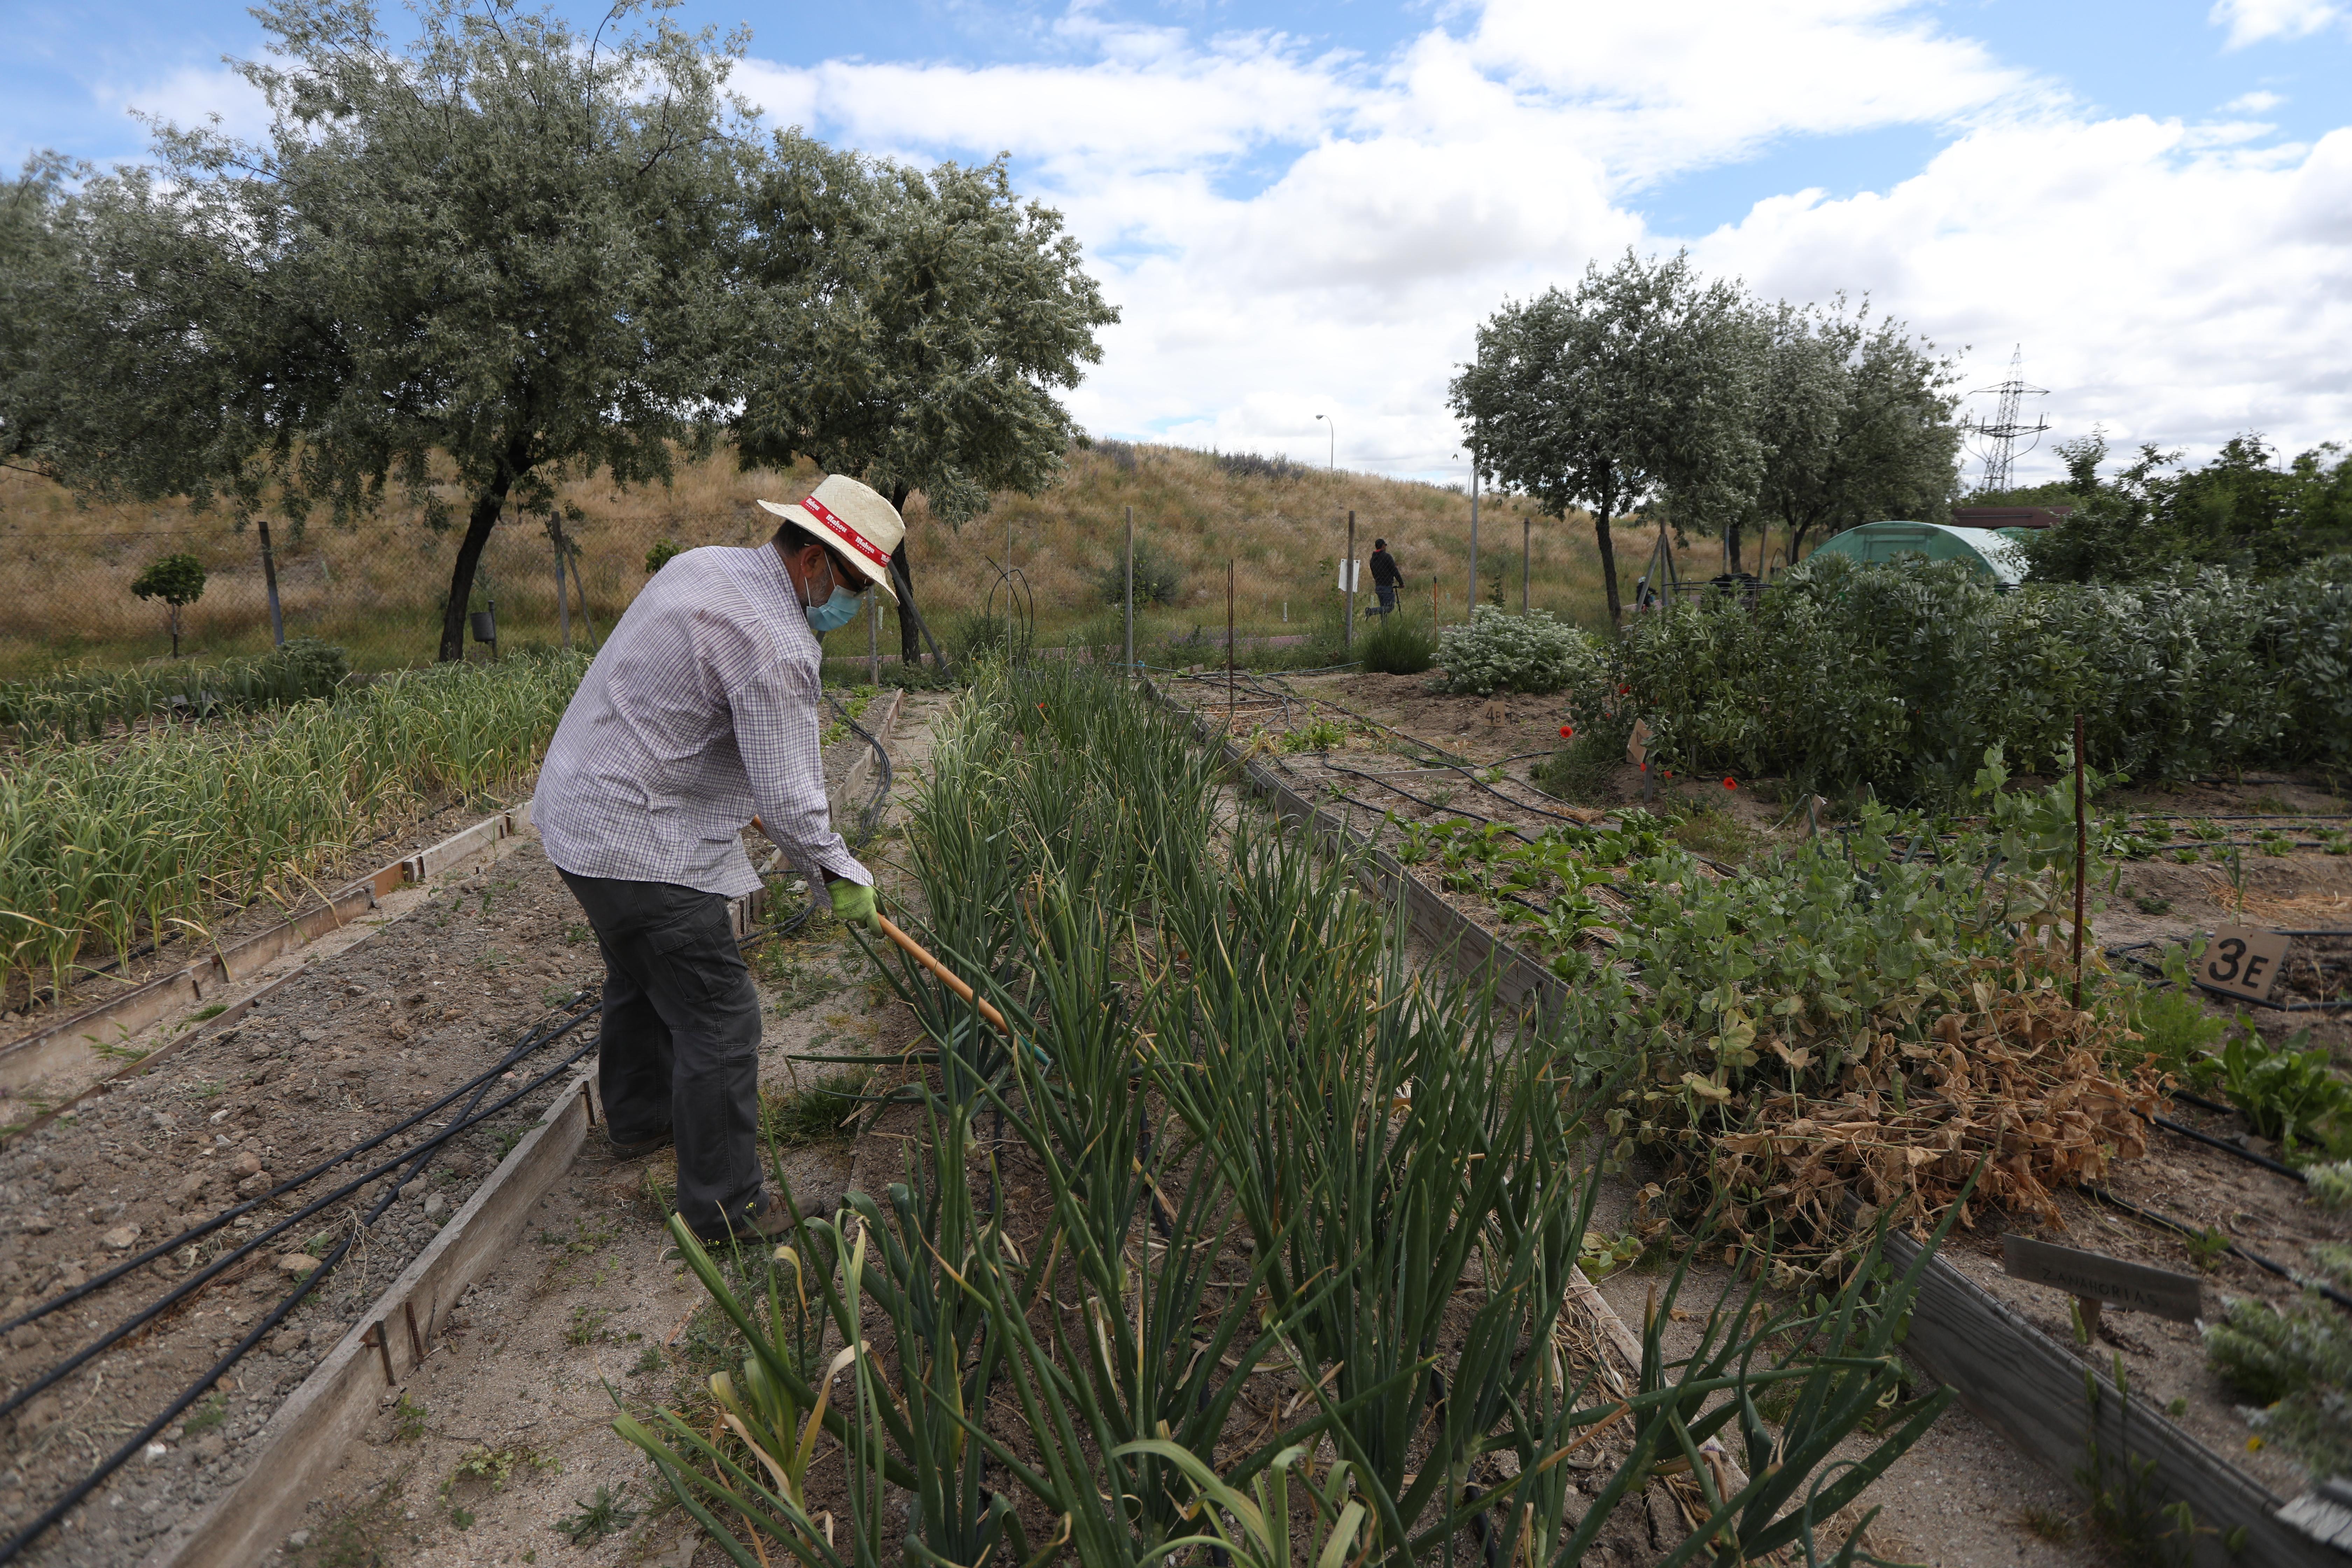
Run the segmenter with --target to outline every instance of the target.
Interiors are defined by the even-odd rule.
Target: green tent
[[[2011,541],[1999,531],[1907,521],[1882,521],[1861,525],[1832,535],[1812,553],[1842,554],[1863,563],[1887,563],[1906,555],[1964,561],[2002,587],[2012,587],[2024,579],[2027,570],[2025,561]]]

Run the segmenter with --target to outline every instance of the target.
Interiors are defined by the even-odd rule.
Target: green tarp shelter
[[[1881,521],[1843,531],[1824,542],[1813,553],[1843,554],[1862,563],[1887,563],[1905,555],[1963,561],[2003,587],[2013,586],[2023,580],[2028,571],[2022,554],[2004,531],[1909,521]]]

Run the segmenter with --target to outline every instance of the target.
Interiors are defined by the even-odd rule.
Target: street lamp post
[[[1329,439],[1329,451],[1327,459],[1327,472],[1335,471],[1336,462],[1336,422],[1324,414],[1318,414],[1314,417],[1319,422],[1326,422]]]

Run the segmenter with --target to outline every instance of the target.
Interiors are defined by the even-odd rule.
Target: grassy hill
[[[1171,559],[1182,574],[1175,604],[1139,614],[1139,641],[1223,628],[1225,563],[1234,562],[1237,622],[1245,636],[1305,630],[1339,608],[1335,579],[1349,509],[1356,512],[1360,557],[1383,534],[1407,576],[1406,607],[1444,622],[1465,617],[1470,506],[1464,492],[1425,484],[1173,447],[1105,442],[1073,450],[1064,481],[1036,498],[1008,495],[958,532],[935,521],[918,496],[908,509],[919,601],[943,639],[986,605],[1008,544],[1034,595],[1041,641],[1116,641],[1117,611],[1097,586],[1119,553],[1127,508],[1133,507],[1137,539]],[[162,608],[132,598],[127,584],[150,559],[181,549],[196,553],[213,574],[203,599],[187,612],[188,646],[202,655],[258,650],[268,638],[257,539],[180,505],[81,507],[54,486],[16,471],[0,471],[0,588],[13,606],[0,635],[0,675],[32,673],[60,661],[121,663],[165,652]],[[380,518],[352,530],[275,528],[281,595],[289,627],[344,643],[362,668],[429,660],[456,538],[431,531],[409,507],[389,503]],[[773,521],[752,502],[804,494],[817,471],[738,470],[727,452],[682,468],[674,484],[619,491],[599,479],[567,483],[563,498],[586,514],[568,529],[581,548],[589,610],[597,629],[605,631],[645,580],[643,559],[656,542],[744,544],[768,536]],[[485,554],[485,598],[495,598],[505,645],[555,639],[552,549],[536,520],[502,524]],[[1605,621],[1605,602],[1589,521],[1535,520],[1529,602],[1589,625]],[[1508,497],[1481,500],[1481,597],[1501,578],[1507,607],[1520,604],[1522,504]],[[1654,539],[1639,528],[1618,531],[1618,564],[1624,584],[1642,570]],[[834,652],[863,652],[864,634],[855,627],[834,637]],[[896,626],[886,616],[885,648],[896,647]]]

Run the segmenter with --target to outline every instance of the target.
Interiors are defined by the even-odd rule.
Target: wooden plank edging
[[[425,879],[488,850],[529,824],[529,805],[487,817],[428,849],[385,867],[263,931],[183,967],[156,977],[0,1047],[0,1087],[19,1090],[158,1022],[175,1011],[200,1004],[217,986],[246,977],[276,958],[352,922],[395,888]],[[155,1059],[152,1055],[124,1064],[100,1082],[122,1076]]]
[[[251,1456],[243,1477],[150,1552],[142,1568],[243,1568],[268,1557],[297,1525],[301,1514],[388,1395],[435,1352],[436,1334],[465,1291],[500,1265],[531,1210],[568,1169],[593,1126],[593,1065],[576,1075],[509,1154],[246,1446]]]

